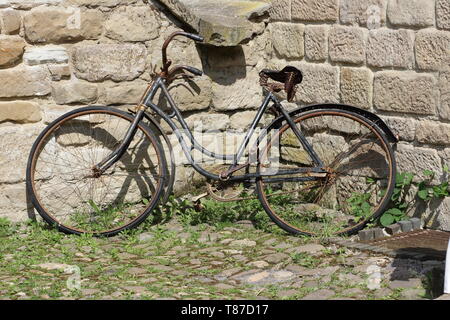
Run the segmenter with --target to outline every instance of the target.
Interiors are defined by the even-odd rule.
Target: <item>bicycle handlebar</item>
[[[194,34],[181,31],[178,31],[173,33],[167,38],[162,47],[162,61],[163,63],[162,72],[167,74],[169,66],[170,66],[171,62],[170,60],[167,60],[167,55],[166,51],[168,46],[175,36],[184,36],[198,42],[202,42],[205,40],[202,36]],[[203,73],[199,70],[195,68],[192,69],[196,69],[194,71],[190,70],[187,70],[195,74],[199,73],[196,71],[200,71],[200,75]]]

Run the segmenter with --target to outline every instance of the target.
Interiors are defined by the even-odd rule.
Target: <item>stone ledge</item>
[[[228,0],[157,0],[164,5],[177,17],[196,31],[205,38],[205,43],[217,46],[234,46],[239,45],[253,38],[257,34],[261,34],[264,30],[264,23],[259,23],[254,20],[267,15],[271,6],[268,2],[258,1]]]

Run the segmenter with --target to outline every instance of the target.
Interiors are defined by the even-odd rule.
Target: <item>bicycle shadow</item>
[[[425,297],[430,298],[434,298],[443,294],[444,284],[445,258],[446,254],[446,250],[437,250],[432,248],[423,247],[409,247],[397,249],[394,259],[390,266],[393,270],[389,272],[389,281],[404,281],[406,282],[417,278],[421,279],[422,285],[425,290]],[[412,258],[411,253],[422,255],[420,259]],[[409,285],[414,285],[414,283]]]
[[[133,142],[134,147],[128,149],[120,159],[120,164],[123,168],[124,172],[130,172],[138,170],[139,174],[127,177],[123,181],[119,190],[114,192],[116,196],[108,201],[109,203],[120,204],[124,202],[127,194],[132,186],[133,181],[138,188],[141,195],[151,201],[152,197],[150,195],[155,193],[157,186],[155,183],[160,175],[156,168],[161,166],[155,165],[149,152],[150,143],[142,135],[139,139]],[[89,133],[92,139],[96,139],[96,143],[103,146],[109,145],[110,146],[116,146],[120,144],[119,140],[108,132],[106,129],[97,127],[93,131]],[[28,216],[32,221],[36,221],[37,216],[31,201],[31,196],[27,187],[26,191],[27,211]],[[77,130],[80,126],[65,127],[64,134],[81,134]],[[111,153],[115,147],[111,147],[110,149]],[[108,169],[108,172],[112,169]]]

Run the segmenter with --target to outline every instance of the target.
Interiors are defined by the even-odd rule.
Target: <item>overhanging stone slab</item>
[[[264,31],[264,23],[256,21],[267,14],[270,7],[269,2],[257,1],[229,0],[158,0],[163,4],[178,18],[195,30],[205,38],[205,43],[218,46],[235,46],[246,42]]]

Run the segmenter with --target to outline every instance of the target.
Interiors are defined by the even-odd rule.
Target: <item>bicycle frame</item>
[[[214,180],[241,181],[254,182],[258,177],[265,176],[271,176],[290,175],[302,173],[307,173],[326,174],[322,161],[302,134],[289,115],[272,93],[268,92],[243,140],[235,154],[220,154],[209,151],[197,142],[170,94],[165,83],[165,79],[159,76],[147,90],[142,99],[134,120],[127,132],[123,141],[116,150],[98,164],[96,168],[98,172],[103,173],[123,155],[132,140],[139,122],[146,116],[151,117],[145,112],[148,107],[169,124],[176,136],[189,163],[194,169],[207,178]],[[294,133],[310,156],[316,167],[300,167],[294,170],[279,170],[274,173],[248,173],[241,175],[232,176],[233,172],[240,170],[251,164],[251,162],[247,162],[243,165],[239,165],[239,161],[243,156],[253,134],[264,113],[268,108],[272,101],[273,107],[282,115],[292,129]],[[232,160],[233,162],[227,171],[228,175],[224,176],[214,174],[204,169],[196,163],[192,156],[191,151],[195,149],[211,158],[222,160]],[[159,89],[169,103],[172,113],[169,115],[152,102]],[[295,181],[313,181],[318,179],[318,177],[308,176],[304,177],[275,178],[264,179],[268,182]],[[189,148],[182,133],[183,129],[191,144]],[[181,131],[172,119],[176,117],[182,127]],[[257,143],[257,150],[251,150],[249,155],[259,151],[259,137]],[[258,157],[255,158],[259,161]]]

